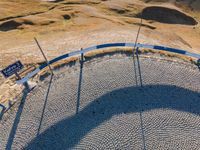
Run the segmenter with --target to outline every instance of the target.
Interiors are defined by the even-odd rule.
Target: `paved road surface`
[[[187,63],[180,60],[172,61],[167,58],[160,58],[150,57],[146,55],[140,58],[141,70],[142,74],[143,88],[136,85],[135,73],[132,58],[125,55],[118,54],[99,58],[84,62],[81,66],[78,62],[74,65],[65,67],[56,71],[55,76],[47,78],[43,81],[29,94],[24,96],[23,103],[16,105],[14,109],[9,112],[9,117],[4,118],[0,123],[0,149],[49,149],[114,149],[136,149],[140,150],[145,149],[151,150],[160,149],[199,149],[200,145],[200,84],[199,71],[196,66]],[[137,84],[139,84],[139,76],[137,72]]]

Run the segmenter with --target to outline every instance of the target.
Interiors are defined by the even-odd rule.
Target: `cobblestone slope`
[[[11,110],[8,115],[0,123],[0,149],[72,149],[164,149],[198,149],[200,145],[200,85],[199,70],[194,66],[180,60],[172,61],[167,58],[161,58],[151,57],[144,55],[140,57],[141,70],[142,74],[143,88],[139,87],[139,75],[137,71],[137,86],[136,83],[134,67],[132,58],[125,55],[118,54],[111,56],[106,56],[102,58],[98,58],[84,62],[81,66],[78,62],[74,66],[62,68],[56,71],[53,78],[49,77],[42,82],[29,94],[25,96],[18,108]]]

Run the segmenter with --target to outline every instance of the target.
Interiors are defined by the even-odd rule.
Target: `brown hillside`
[[[156,44],[179,48],[185,49],[193,52],[200,53],[200,28],[198,24],[200,20],[200,13],[199,11],[200,5],[198,0],[182,0],[184,1],[166,0],[110,0],[62,0],[55,2],[51,2],[36,0],[14,0],[10,1],[4,0],[0,0],[0,43],[0,60],[1,68],[19,59],[24,63],[36,63],[44,60],[41,55],[32,38],[37,36],[49,59],[53,58],[69,51],[75,50],[93,45],[111,42],[134,42],[139,24],[142,11],[144,20],[142,25],[142,29],[139,42],[152,44]]]

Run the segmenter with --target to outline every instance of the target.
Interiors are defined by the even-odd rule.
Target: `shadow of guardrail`
[[[30,88],[28,84],[26,83],[24,83],[25,89],[24,87],[23,94],[23,95],[17,111],[16,114],[11,130],[8,138],[6,146],[6,150],[11,150],[12,148],[12,146],[15,136],[18,126],[18,125],[20,122],[21,115],[22,115],[26,100],[27,96],[31,89]],[[47,92],[45,97],[44,104],[42,111],[41,118],[39,124],[38,130],[37,133],[37,137],[39,134],[43,119],[46,106],[47,103],[50,90],[52,81],[53,79],[53,75],[51,75],[48,88],[47,87]]]
[[[0,104],[0,122],[2,120],[3,114],[6,108],[4,105]]]
[[[42,124],[42,122],[43,120],[46,107],[49,95],[49,93],[50,91],[53,78],[53,74],[51,74],[49,84],[47,90],[47,92],[45,98],[43,107],[41,116],[38,129],[36,137],[37,136],[39,136]]]
[[[19,106],[14,120],[10,133],[8,139],[6,146],[6,150],[10,150],[12,149],[12,145],[16,132],[18,125],[20,121],[20,120],[23,110],[26,100],[29,90],[30,91],[29,87],[27,83],[24,83],[25,89],[24,87],[23,94],[23,95]]]
[[[81,93],[81,89],[83,74],[83,66],[84,62],[83,57],[81,57],[80,64],[80,68],[79,79],[78,86],[77,99],[76,113],[77,114],[78,114],[80,105],[80,99]]]
[[[140,113],[141,127],[141,137],[143,145],[141,149],[146,148],[145,143],[145,134],[143,124],[143,120],[142,113],[146,111],[157,109],[170,109],[183,112],[191,113],[196,115],[200,115],[200,109],[195,106],[200,106],[200,100],[199,102],[200,93],[196,92],[186,89],[175,86],[165,85],[146,85],[142,88],[136,87],[128,87],[112,91],[98,98],[93,101],[79,112],[79,113],[72,116],[64,119],[50,127],[30,142],[24,149],[30,150],[35,148],[52,150],[59,149],[70,149],[80,142],[81,139],[88,133],[99,126],[104,122],[110,119],[112,116],[124,113]]]

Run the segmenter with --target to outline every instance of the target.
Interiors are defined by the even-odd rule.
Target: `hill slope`
[[[10,1],[2,0],[0,2],[0,43],[0,68],[9,64],[18,59],[22,60],[23,63],[33,63],[44,61],[33,41],[33,37],[38,37],[47,54],[49,59],[56,57],[70,50],[74,50],[93,45],[111,42],[134,42],[140,20],[141,12],[150,11],[144,18],[142,31],[140,37],[139,42],[153,44],[157,44],[185,49],[194,52],[199,53],[200,41],[200,28],[198,24],[200,20],[199,1],[191,0],[176,1],[174,0],[125,0],[83,0],[61,0],[57,2],[48,2],[37,0],[14,0]]]

